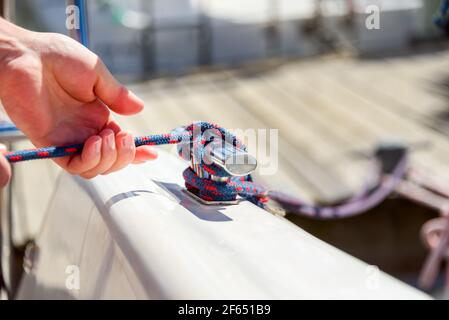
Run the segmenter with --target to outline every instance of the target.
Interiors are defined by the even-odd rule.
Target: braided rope
[[[135,138],[135,143],[136,147],[147,145],[150,146],[178,144],[179,155],[186,160],[192,161],[191,154],[198,166],[189,167],[182,173],[186,183],[186,188],[198,194],[203,199],[209,201],[231,201],[240,196],[257,204],[261,201],[264,196],[265,189],[252,182],[251,176],[239,177],[233,177],[222,168],[214,164],[210,164],[204,161],[204,155],[207,150],[206,147],[217,135],[211,135],[207,141],[203,141],[206,130],[215,130],[237,147],[244,147],[241,143],[233,134],[217,125],[205,122],[197,122],[188,126],[178,128],[169,133],[144,136]],[[84,144],[74,144],[60,147],[55,146],[42,148],[16,151],[5,154],[6,159],[11,163],[15,163],[32,160],[56,158],[71,156],[81,154]],[[209,179],[212,175],[218,177],[226,177],[230,180],[224,181],[216,181]]]
[[[183,159],[191,161],[191,165],[183,173],[186,188],[206,201],[234,201],[239,196],[265,209],[270,209],[269,202],[273,201],[284,211],[318,219],[344,218],[362,213],[378,205],[394,192],[406,173],[407,165],[407,158],[405,154],[387,177],[378,172],[380,182],[376,187],[367,189],[343,203],[338,205],[321,207],[305,203],[299,199],[277,191],[271,191],[253,181],[250,175],[239,177],[232,176],[225,170],[216,164],[205,161],[205,157],[211,146],[226,141],[235,147],[245,150],[245,146],[231,133],[215,124],[204,122],[197,122],[188,126],[177,128],[169,133],[145,136],[135,138],[136,147],[147,145],[151,146],[177,144],[179,154]],[[9,162],[14,163],[23,161],[71,156],[82,153],[83,143],[66,146],[24,150],[7,153],[5,156]]]

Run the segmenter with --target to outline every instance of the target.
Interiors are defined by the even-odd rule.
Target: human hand
[[[0,144],[0,188],[4,187],[9,181],[11,176],[11,170],[10,165],[6,158],[2,155],[7,152],[6,147],[6,146],[2,144]]]
[[[157,157],[157,152],[146,146],[135,148],[133,135],[121,129],[112,117],[111,111],[124,115],[131,115],[143,110],[143,102],[123,86],[119,84],[96,55],[77,42],[63,35],[57,34],[32,32],[13,25],[2,20],[0,24],[0,97],[7,113],[19,129],[23,131],[35,146],[62,145],[85,142],[84,148],[81,155],[56,159],[55,162],[71,173],[80,175],[85,178],[89,178],[119,170],[132,162],[140,163]]]

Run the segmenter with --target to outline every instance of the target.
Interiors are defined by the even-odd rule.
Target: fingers
[[[2,155],[6,152],[6,148],[7,147],[2,144],[0,144],[0,187],[4,187],[9,181],[11,176],[11,170],[10,165],[6,158]]]
[[[100,134],[89,138],[85,144],[81,155],[73,157],[65,167],[70,173],[79,175],[84,178],[89,179],[101,174],[108,174],[122,169],[131,163],[139,164],[157,158],[157,152],[148,146],[143,146],[136,149],[133,135],[129,133],[122,131],[116,134],[112,129],[108,128],[103,130]]]
[[[106,171],[102,174],[107,174],[112,172],[117,171],[125,167],[133,161],[135,157],[136,149],[133,136],[129,133],[122,131],[117,134],[116,136],[117,158],[113,166],[109,168],[110,169]]]
[[[136,154],[133,163],[136,164],[140,164],[150,160],[154,160],[157,159],[158,155],[157,151],[153,148],[148,146],[141,146],[136,149]]]
[[[92,136],[86,140],[81,155],[75,156],[68,162],[66,168],[70,173],[75,174],[81,175],[86,172],[94,168],[100,163],[101,159],[102,139],[100,135]]]
[[[122,131],[121,127],[120,126],[115,120],[111,119],[110,119],[106,125],[106,128],[111,129],[116,134]]]
[[[98,78],[94,88],[94,91],[97,97],[103,101],[110,109],[117,113],[124,115],[131,115],[140,112],[144,106],[143,101],[130,91],[123,86],[115,79],[101,60],[98,60],[96,67]]]
[[[99,135],[101,138],[101,159],[95,167],[82,173],[81,176],[87,179],[93,178],[99,174],[101,174],[106,171],[113,166],[117,158],[117,152],[116,145],[115,136],[114,132],[110,129],[104,129]]]

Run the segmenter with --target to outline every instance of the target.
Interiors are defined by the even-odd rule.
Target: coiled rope
[[[233,176],[223,168],[212,162],[208,161],[206,156],[213,146],[227,141],[235,148],[246,150],[245,146],[229,131],[215,124],[204,122],[196,122],[187,126],[178,128],[169,133],[144,136],[135,138],[136,147],[146,145],[154,146],[161,145],[178,144],[178,154],[184,159],[191,161],[191,165],[183,172],[186,188],[204,200],[209,201],[232,201],[240,197],[249,201],[263,208],[272,210],[274,203],[276,208],[286,212],[300,214],[308,217],[321,219],[342,218],[360,214],[376,206],[386,199],[396,188],[406,174],[407,157],[405,152],[399,161],[391,168],[381,168],[385,164],[379,163],[377,167],[379,182],[374,188],[367,188],[357,195],[338,205],[332,206],[318,206],[309,204],[295,197],[276,191],[272,191],[259,184],[255,183],[250,175],[239,177]],[[40,159],[56,158],[76,155],[82,152],[83,144],[76,144],[66,146],[24,150],[7,153],[5,157],[12,163]],[[386,170],[389,174],[384,174]]]

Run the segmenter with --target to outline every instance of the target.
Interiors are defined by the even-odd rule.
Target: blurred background
[[[132,0],[128,1],[112,0],[88,0],[88,10],[90,18],[91,48],[102,57],[113,72],[135,78],[163,74],[184,73],[203,65],[234,65],[249,61],[278,57],[290,58],[306,57],[344,49],[366,54],[404,49],[412,41],[435,38],[439,34],[431,19],[438,7],[439,0],[262,0],[148,0]],[[18,23],[35,30],[65,33],[66,7],[64,1],[44,0],[16,0],[15,18]],[[377,5],[382,12],[380,31],[366,29],[367,9],[371,5]]]
[[[101,57],[113,73],[145,100],[146,110],[137,117],[119,119],[137,134],[160,133],[195,120],[213,121],[232,129],[279,129],[278,170],[270,175],[256,174],[256,179],[265,184],[319,203],[335,203],[353,194],[366,182],[369,163],[354,154],[371,151],[379,141],[400,141],[428,146],[412,154],[412,167],[449,189],[449,104],[448,97],[449,75],[449,44],[445,31],[434,26],[433,17],[441,3],[437,0],[128,0],[88,0],[90,48]],[[318,237],[414,285],[427,252],[420,239],[420,227],[437,213],[402,199],[393,199],[362,216],[337,221],[323,222],[288,216],[292,221]],[[58,171],[51,163],[37,162],[18,165],[14,181],[16,222],[15,242],[19,244],[33,238],[40,226]],[[65,33],[65,2],[54,0],[14,0],[10,13],[12,20],[28,29]],[[368,29],[366,24],[370,4],[379,7],[380,29]],[[27,182],[34,178],[43,187],[38,192]]]

